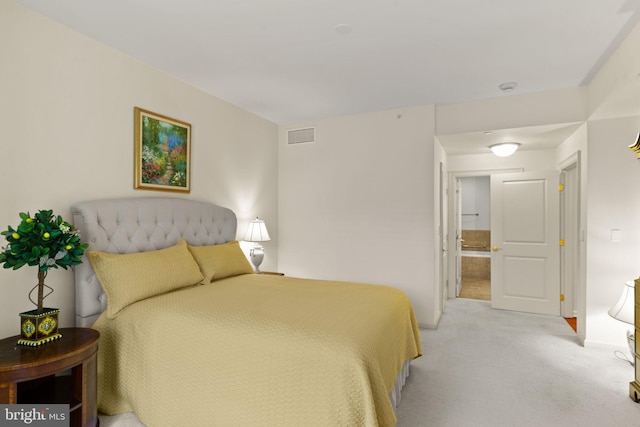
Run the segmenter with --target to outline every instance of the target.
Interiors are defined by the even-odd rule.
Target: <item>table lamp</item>
[[[251,242],[262,242],[271,240],[264,221],[257,218],[250,222],[247,232],[243,240]],[[264,249],[261,245],[257,244],[250,250],[250,257],[256,273],[262,273],[259,268],[259,267],[263,260],[264,256]]]
[[[635,285],[634,281],[626,281],[622,293],[618,301],[608,312],[609,315],[615,319],[629,324],[634,325],[634,291]],[[631,331],[627,331],[627,339],[631,354],[631,364],[635,366],[635,359],[634,355],[635,347],[635,340],[634,335]]]

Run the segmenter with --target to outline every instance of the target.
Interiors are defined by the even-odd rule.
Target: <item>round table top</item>
[[[49,364],[65,365],[68,359],[70,363],[83,360],[96,351],[99,332],[89,328],[60,328],[58,331],[63,337],[36,347],[16,344],[21,337],[19,335],[0,340],[0,380],[5,380],[4,376],[16,371],[38,367],[42,367]]]

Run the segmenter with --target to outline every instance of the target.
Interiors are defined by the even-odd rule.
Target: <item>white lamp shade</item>
[[[626,281],[619,300],[608,312],[609,315],[616,319],[629,324],[634,324],[634,281]]]
[[[253,242],[258,242],[269,241],[271,240],[269,235],[264,221],[257,218],[255,220],[251,220],[246,234],[243,240]]]
[[[518,143],[503,143],[499,144],[496,144],[489,147],[494,154],[500,157],[506,157],[512,155],[518,148],[520,144]]]

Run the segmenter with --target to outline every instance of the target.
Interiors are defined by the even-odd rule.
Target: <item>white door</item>
[[[559,175],[557,171],[498,174],[491,176],[491,235],[492,245],[491,278],[492,306],[494,308],[560,316],[559,223],[559,196],[558,191]]]

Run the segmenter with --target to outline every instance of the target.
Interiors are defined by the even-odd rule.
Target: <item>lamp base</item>
[[[640,383],[636,381],[632,381],[634,382],[630,382],[629,389],[629,395],[632,400],[636,402],[640,402]]]
[[[256,245],[250,251],[250,256],[252,263],[254,267],[255,273],[260,274],[263,272],[259,269],[259,267],[263,260],[264,256],[264,249],[262,246]]]

